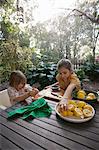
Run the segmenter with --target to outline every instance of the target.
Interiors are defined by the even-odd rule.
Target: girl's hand
[[[67,110],[68,109],[67,105],[68,103],[68,99],[64,98],[62,98],[59,104],[61,111]]]
[[[30,96],[35,97],[35,95],[40,91],[36,88],[32,88],[32,91],[30,91]]]

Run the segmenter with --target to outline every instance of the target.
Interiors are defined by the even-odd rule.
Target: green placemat
[[[19,108],[14,110],[10,112],[8,112],[8,119],[14,119],[12,118],[17,117],[21,116],[22,119],[28,119],[30,117],[34,118],[45,117],[50,116],[52,112],[52,109],[45,100],[44,98],[41,98],[31,103],[30,105]]]

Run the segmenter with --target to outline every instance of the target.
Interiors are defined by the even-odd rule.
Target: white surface
[[[50,95],[52,90],[50,89],[52,88],[47,88],[49,89],[45,89],[39,92],[38,94],[42,96],[49,96]]]
[[[38,93],[39,95],[45,97],[43,96],[50,98],[55,99],[59,101],[61,100],[61,96],[57,97],[59,96],[55,96],[51,94],[52,90],[51,88],[47,88],[49,89],[45,89],[41,91]],[[58,95],[57,92],[56,95]],[[53,91],[53,93],[54,93],[54,92]]]
[[[4,110],[8,107],[6,107],[2,105],[0,105],[0,107],[3,111]]]
[[[10,107],[11,105],[9,97],[7,90],[8,89],[1,91],[0,92],[0,105],[2,105],[6,107]]]
[[[93,111],[92,116],[87,118],[81,119],[74,117],[64,117],[59,113],[57,109],[58,105],[59,104],[56,104],[55,109],[56,113],[63,119],[67,121],[75,123],[79,123],[86,122],[93,118],[95,114],[95,111],[93,107],[91,106]]]

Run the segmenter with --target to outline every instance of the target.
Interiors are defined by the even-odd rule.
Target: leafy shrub
[[[32,66],[31,58],[32,54],[31,49],[25,47],[23,48],[19,47],[18,43],[14,40],[9,40],[5,42],[2,42],[0,49],[0,81],[1,79],[0,83],[4,82],[9,79],[9,77],[10,73],[14,70],[21,70],[22,72],[26,72],[24,71],[28,68],[26,67],[30,65]]]
[[[87,62],[87,64],[86,62],[83,66],[83,69],[85,73],[85,76],[86,74],[89,78],[89,79],[93,81],[94,80],[99,80],[99,63],[95,64]]]
[[[41,62],[40,62],[39,66],[36,68],[30,68],[28,69],[26,74],[28,82],[30,85],[35,84],[33,83],[39,82],[40,86],[41,84],[40,90],[44,88],[44,87],[54,83],[55,81],[56,83],[56,77],[55,79],[56,75],[56,64],[52,63],[46,63],[48,64]]]
[[[80,80],[81,82],[85,77],[85,73],[83,69],[78,69],[80,70],[76,70],[76,73],[78,77]]]

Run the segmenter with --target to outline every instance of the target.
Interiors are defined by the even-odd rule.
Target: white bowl
[[[56,104],[55,109],[56,112],[60,117],[61,118],[69,122],[78,123],[86,122],[93,118],[95,114],[95,112],[94,108],[90,105],[92,108],[92,116],[87,118],[82,119],[80,118],[74,117],[76,116],[69,117],[65,117],[61,115],[58,111],[58,108],[59,104],[60,103]],[[89,104],[88,103],[88,105],[89,105]]]

